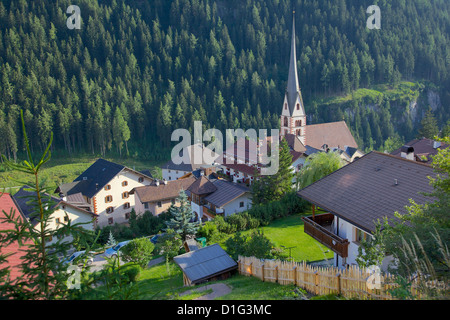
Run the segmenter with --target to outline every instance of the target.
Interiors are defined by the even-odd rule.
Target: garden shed
[[[185,286],[191,286],[209,281],[229,278],[232,271],[236,270],[238,265],[218,244],[214,244],[175,257],[174,260],[176,264],[180,267],[183,272],[183,281]]]

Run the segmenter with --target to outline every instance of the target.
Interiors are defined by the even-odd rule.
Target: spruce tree
[[[199,222],[192,222],[194,215],[192,211],[190,202],[184,190],[181,190],[177,199],[181,206],[170,205],[172,206],[168,210],[171,216],[170,220],[164,222],[167,226],[166,230],[172,229],[179,234],[183,242],[186,240],[188,235],[195,235],[200,227]]]
[[[436,118],[435,118],[431,108],[429,108],[429,109],[425,115],[425,116],[421,122],[421,127],[419,130],[419,134],[418,138],[422,138],[422,137],[430,139],[432,139],[439,134],[439,131]]]

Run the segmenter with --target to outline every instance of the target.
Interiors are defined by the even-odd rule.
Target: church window
[[[287,110],[287,103],[285,103],[285,110]]]
[[[287,127],[288,125],[288,119],[286,116],[284,119],[284,126]]]
[[[300,105],[301,104],[297,103],[297,110],[300,110]]]

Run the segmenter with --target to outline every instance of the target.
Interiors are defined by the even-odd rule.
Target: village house
[[[251,206],[251,194],[249,189],[243,185],[234,183],[226,180],[209,177],[202,175],[187,189],[187,193],[191,201],[192,210],[195,216],[195,219],[201,221],[206,221],[214,219],[216,215],[220,215],[224,217],[240,212],[247,211]]]
[[[54,192],[64,199],[77,196],[80,200],[92,206],[93,213],[97,215],[97,225],[101,227],[117,223],[120,224],[127,223],[130,217],[130,214],[135,205],[134,195],[130,195],[130,191],[134,188],[151,184],[155,180],[146,174],[134,170],[125,166],[104,160],[105,159],[99,159],[71,183],[64,184],[58,187]]]
[[[72,224],[81,224],[80,226],[85,229],[94,232],[97,215],[90,211],[83,209],[68,201],[64,201],[59,198],[46,194],[53,204],[52,209],[53,209],[48,226],[49,230],[56,230],[61,226],[69,222]],[[37,196],[35,192],[26,190],[29,186],[23,186],[13,197],[19,209],[23,215],[34,227],[36,230],[40,230],[39,220],[35,214],[35,209],[32,204],[32,202],[37,200]],[[67,237],[63,239],[57,239],[47,238],[47,245],[52,244],[59,240],[66,242],[73,241],[72,237]]]
[[[181,190],[187,190],[192,183],[196,180],[194,176],[190,176],[185,178],[171,181],[165,181],[155,180],[153,183],[147,186],[137,187],[130,191],[130,194],[135,195],[135,210],[137,215],[143,214],[147,211],[151,212],[155,216],[156,216],[168,210],[172,204],[173,205],[177,206],[181,203],[177,200]]]
[[[176,180],[187,174],[192,172],[202,167],[212,167],[215,163],[204,163],[203,156],[204,152],[209,150],[204,145],[200,143],[196,143],[185,148],[181,151],[180,157],[183,159],[183,163],[179,164],[175,164],[171,159],[161,167],[163,180],[169,181]],[[209,155],[214,159],[216,159],[220,156],[211,150]],[[196,153],[201,161],[194,161],[197,159],[193,158]]]
[[[394,212],[402,214],[407,213],[405,207],[410,205],[410,198],[419,204],[423,204],[431,200],[421,193],[430,193],[432,189],[428,177],[434,175],[433,169],[429,165],[374,151],[368,154],[299,191],[298,196],[313,204],[313,215],[302,218],[304,222],[304,231],[334,252],[334,266],[343,267],[356,264],[356,259],[361,240],[370,237],[376,229],[376,222],[382,221],[385,217],[389,220],[394,219]],[[386,256],[381,269],[386,270],[391,258]],[[327,212],[323,214],[315,214],[316,207]]]
[[[397,156],[407,159],[421,162],[428,163],[428,164],[432,162],[432,156],[436,155],[440,149],[444,149],[449,147],[449,145],[443,144],[441,142],[425,138],[420,139],[415,139],[409,142],[405,145],[398,149],[392,152],[391,154]]]

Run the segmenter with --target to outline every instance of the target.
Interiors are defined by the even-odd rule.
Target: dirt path
[[[194,291],[199,292],[207,290],[212,289],[213,292],[202,296],[195,299],[193,300],[212,300],[216,298],[227,294],[231,292],[232,290],[228,285],[221,283],[217,283],[215,284],[207,285],[203,287],[193,289],[185,292],[181,295],[180,296],[186,295],[191,293]]]

